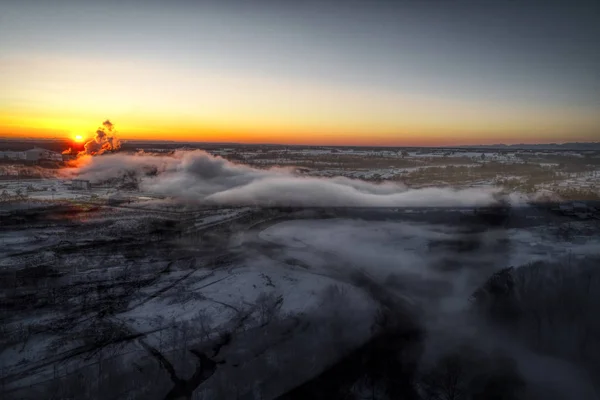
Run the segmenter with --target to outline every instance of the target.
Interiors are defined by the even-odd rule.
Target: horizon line
[[[195,144],[224,145],[269,146],[311,147],[345,147],[388,148],[451,148],[474,147],[506,147],[529,146],[558,146],[583,144],[586,145],[600,145],[600,141],[548,142],[518,143],[504,143],[500,142],[491,144],[473,143],[470,144],[466,143],[454,145],[432,145],[428,144],[418,145],[384,145],[378,144],[374,145],[360,144],[355,145],[349,144],[301,144],[271,143],[266,142],[262,143],[234,142],[200,141],[168,140],[154,139],[119,138],[120,141],[127,142],[167,143]],[[26,137],[0,136],[0,140],[17,141],[72,141],[65,137]]]

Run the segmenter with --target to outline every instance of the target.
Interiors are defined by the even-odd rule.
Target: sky
[[[4,1],[0,2],[0,136],[23,137],[58,137],[91,136],[100,122],[110,117],[122,138],[162,140],[266,143],[365,145],[437,145],[587,141],[600,141],[600,1],[441,0],[349,1],[145,1]]]

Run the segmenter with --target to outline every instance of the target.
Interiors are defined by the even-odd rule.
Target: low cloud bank
[[[142,190],[197,204],[287,206],[389,207],[446,206],[486,206],[497,202],[497,189],[470,189],[456,190],[445,188],[408,189],[403,185],[392,183],[375,184],[341,177],[331,178],[318,178],[302,176],[287,168],[257,169],[234,163],[202,151],[178,151],[170,155],[136,154],[112,154],[99,157],[81,157],[74,172],[81,179],[88,179],[94,182],[117,180],[125,176],[136,178]]]

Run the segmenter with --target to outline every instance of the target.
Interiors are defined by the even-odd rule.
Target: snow
[[[74,285],[104,281],[114,282],[123,272],[136,271],[134,281],[151,280],[149,284],[138,288],[123,307],[110,316],[110,321],[117,322],[134,332],[146,332],[158,329],[172,330],[175,324],[188,323],[196,329],[202,320],[211,333],[222,330],[244,311],[252,310],[253,316],[243,328],[247,332],[260,325],[255,306],[264,294],[282,298],[279,311],[281,317],[308,318],[324,309],[323,296],[332,288],[338,288],[345,296],[341,312],[359,318],[354,346],[366,340],[377,305],[367,292],[353,281],[357,272],[364,272],[378,282],[395,282],[402,297],[430,312],[438,303],[451,308],[468,297],[477,286],[495,270],[509,266],[519,267],[540,260],[569,260],[600,253],[600,236],[590,234],[585,221],[570,223],[574,234],[569,238],[558,237],[558,227],[543,221],[526,228],[490,229],[472,234],[461,233],[459,226],[431,222],[413,222],[412,218],[428,220],[424,210],[402,210],[386,220],[363,220],[356,218],[301,219],[281,221],[264,228],[267,217],[237,224],[247,216],[252,220],[254,210],[250,208],[203,209],[174,204],[163,196],[142,191],[118,191],[114,188],[94,188],[88,191],[72,191],[66,181],[58,179],[0,181],[0,189],[15,197],[17,190],[26,194],[27,200],[2,202],[2,211],[5,216],[15,210],[41,208],[59,204],[100,205],[100,212],[56,218],[67,223],[59,226],[51,219],[42,227],[18,227],[0,231],[0,272],[7,273],[25,268],[57,264],[58,251],[67,244],[73,253],[61,257],[61,265],[68,275],[59,281]],[[122,253],[89,255],[77,247],[91,247],[98,242],[144,235],[150,221],[163,215],[187,226],[183,234],[197,248],[190,250],[198,264],[192,267],[186,259],[169,264],[171,259],[151,255],[131,256]],[[344,176],[363,179],[403,179],[432,168],[442,171],[447,165],[437,165],[444,152],[433,151],[411,152],[407,158],[394,151],[379,152],[344,149],[334,153],[367,157],[384,154],[388,157],[409,159],[415,167],[346,168],[320,159],[308,174],[322,176]],[[66,337],[58,335],[33,335],[26,343],[8,346],[0,355],[3,366],[12,374],[58,352],[50,344]],[[228,222],[236,225],[222,253],[236,256],[222,266],[201,257],[212,244],[201,234],[229,227]],[[294,161],[293,154],[311,157],[334,154],[332,149],[292,150],[276,153],[277,158],[259,159],[255,152],[242,154],[254,163],[271,164]],[[564,174],[556,187],[598,189],[599,171]],[[55,315],[27,311],[10,317],[10,331],[19,323],[44,325],[63,316],[58,309]],[[480,168],[482,151],[455,151],[447,157],[468,159],[454,168]],[[47,366],[36,374],[13,381],[10,385],[35,384],[55,373]],[[518,153],[506,154],[485,151],[485,162],[519,163]],[[134,342],[114,351],[138,361],[145,353]],[[145,340],[168,351],[177,348],[178,343],[163,344],[162,331],[145,335]],[[476,242],[480,247],[462,254],[447,248],[456,237],[465,243]],[[94,362],[77,357],[58,368],[61,372]],[[497,185],[498,178],[474,178],[464,185]],[[120,207],[109,206],[106,200],[115,194],[132,201]],[[169,257],[178,257],[180,241],[165,241],[172,252]],[[79,338],[60,344],[61,351],[81,345]],[[287,346],[293,346],[304,333],[295,331]],[[528,178],[517,173],[500,177],[523,181]],[[254,343],[249,339],[238,352],[250,352]],[[78,319],[71,328],[75,332],[87,325]],[[541,161],[542,168],[554,168],[559,164]],[[532,215],[525,218],[534,222],[543,217]],[[466,216],[474,214],[472,210],[459,210]],[[423,185],[438,185],[442,182],[424,182]],[[535,189],[545,188],[548,183],[540,183]],[[79,227],[75,235],[70,225]],[[324,365],[316,365],[315,374]]]
[[[391,274],[406,273],[415,274],[424,278],[434,280],[445,276],[434,266],[449,256],[438,250],[434,252],[428,251],[428,242],[448,240],[457,236],[457,230],[449,226],[439,226],[417,223],[383,221],[365,221],[342,219],[326,220],[302,220],[281,222],[268,228],[259,234],[261,239],[288,249],[286,253],[288,257],[299,259],[305,266],[316,272],[337,274],[341,271],[357,268],[368,270],[371,275],[385,277]],[[561,240],[549,232],[547,228],[533,228],[490,231],[478,234],[476,238],[483,241],[483,248],[475,252],[468,253],[469,262],[484,262],[489,267],[498,269],[510,266],[521,266],[535,261],[552,260],[568,256],[579,257],[600,253],[600,238],[583,237],[579,240]],[[509,247],[498,247],[501,241],[506,241]],[[451,258],[461,260],[463,256],[455,254]]]

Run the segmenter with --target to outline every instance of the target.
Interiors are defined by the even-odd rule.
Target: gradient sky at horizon
[[[128,1],[114,2],[60,1],[53,2],[4,0],[0,6],[0,136],[69,136],[92,133],[100,121],[110,117],[123,137],[174,140],[386,145],[423,145],[589,141],[600,139],[600,1],[555,2],[432,0],[296,2],[240,1]]]

